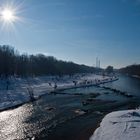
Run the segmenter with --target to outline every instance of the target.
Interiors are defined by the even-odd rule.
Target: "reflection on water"
[[[0,139],[3,140],[9,140],[18,139],[22,139],[24,138],[24,134],[27,133],[27,130],[30,130],[32,127],[33,126],[25,123],[24,123],[29,116],[31,116],[33,109],[32,105],[28,106],[28,105],[23,106],[25,107],[20,107],[14,110],[7,111],[0,113]]]
[[[49,132],[49,129],[54,127],[59,123],[64,122],[74,116],[76,116],[75,112],[73,111],[81,106],[80,101],[81,103],[82,97],[75,96],[77,97],[75,97],[67,95],[48,95],[33,103],[26,104],[16,109],[8,111],[1,112],[0,115],[0,140],[7,140],[35,138],[37,139],[41,133],[41,137],[46,137]]]

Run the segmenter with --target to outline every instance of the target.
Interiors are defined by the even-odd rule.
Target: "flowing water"
[[[109,89],[105,89],[101,87],[91,86],[93,87],[73,89],[62,91],[58,94],[52,94],[46,95],[42,97],[38,100],[21,106],[15,109],[11,110],[4,111],[0,113],[0,140],[35,140],[79,140],[87,140],[94,130],[98,125],[102,118],[105,114],[110,112],[116,110],[131,108],[139,106],[139,101],[140,93],[139,95],[140,87],[140,80],[138,79],[126,76],[121,76],[119,80],[114,82],[105,84],[104,86],[117,89],[123,91],[125,91],[135,96],[135,98],[128,98],[124,96],[120,95],[113,91]],[[85,101],[87,104],[83,104]],[[87,102],[86,101],[91,101]]]
[[[140,79],[138,78],[128,76],[124,75],[121,75],[119,80],[115,82],[110,83],[106,83],[106,86],[110,87],[115,88],[122,91],[126,91],[131,94],[136,96],[140,97]]]

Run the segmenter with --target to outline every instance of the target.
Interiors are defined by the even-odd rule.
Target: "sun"
[[[14,11],[10,9],[4,9],[1,13],[1,15],[2,19],[6,22],[13,22],[15,20]]]
[[[12,1],[8,1],[2,4],[0,4],[0,31],[3,31],[8,33],[8,34],[16,30],[16,26],[20,25],[19,24],[19,23],[23,23],[25,22],[24,19],[26,19],[21,16],[23,14],[22,12],[26,10],[22,8],[25,6],[23,4],[25,3],[20,2],[22,3],[18,3],[15,1],[10,0]]]

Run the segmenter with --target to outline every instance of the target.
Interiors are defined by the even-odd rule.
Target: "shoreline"
[[[89,140],[99,140],[97,139],[104,140],[110,139],[129,140],[138,140],[140,137],[139,129],[140,119],[140,110],[138,109],[127,109],[125,110],[113,111],[104,116],[101,122],[100,121],[100,126],[95,130],[93,134],[90,138]]]
[[[1,112],[9,110],[15,109],[27,103],[30,103],[35,101],[38,100],[44,96],[48,94],[51,94],[56,92],[56,93],[66,90],[71,89],[82,88],[86,87],[99,86],[99,85],[111,82],[117,81],[119,78],[109,79],[112,77],[108,77],[110,78],[106,80],[108,81],[104,80],[106,81],[101,81],[97,83],[86,84],[76,85],[78,86],[70,85],[71,86],[58,87],[57,89],[53,89],[44,94],[40,95],[39,95],[33,99],[36,99],[34,101],[28,100],[24,102],[13,105],[5,108],[0,109],[0,113]]]
[[[119,80],[119,78],[115,78],[117,79],[113,79],[108,81],[103,81],[99,83],[85,84],[84,85],[72,86],[63,88],[59,88],[50,92],[50,93],[53,92],[51,93],[55,92],[58,92],[70,89],[82,88],[86,87],[99,86],[99,85],[111,82],[115,82],[115,81]]]

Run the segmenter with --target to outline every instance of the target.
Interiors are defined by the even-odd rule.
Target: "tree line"
[[[23,54],[19,54],[19,52],[12,47],[8,45],[1,45],[0,48],[0,76],[7,76],[5,77],[12,75],[25,76],[29,76],[48,75],[60,75],[60,76],[65,74],[72,75],[76,73],[82,73],[95,72],[95,68],[84,65],[80,65],[72,62],[68,62],[60,60],[57,60],[55,57],[51,56],[46,56],[42,54],[33,55]]]
[[[122,68],[119,70],[122,74],[123,73],[131,75],[135,75],[140,76],[140,64],[133,64],[135,65],[131,65],[124,68]]]

